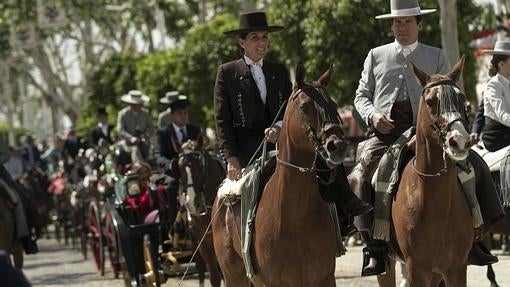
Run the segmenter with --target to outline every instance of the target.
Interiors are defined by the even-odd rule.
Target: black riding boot
[[[362,239],[367,245],[363,250],[363,265],[361,275],[366,276],[378,275],[384,273],[386,270],[386,260],[385,262],[386,254],[386,243],[381,240],[373,240],[367,231],[360,232]]]
[[[31,236],[26,236],[21,239],[22,245],[24,250],[27,255],[30,254],[35,254],[39,251],[37,243]]]
[[[492,255],[490,251],[484,246],[482,242],[478,241],[474,241],[468,257],[468,264],[471,265],[476,265],[481,266],[493,264],[498,262],[498,258],[496,256]]]
[[[352,216],[357,216],[368,213],[373,210],[373,206],[370,204],[358,198],[353,192],[349,184],[345,170],[344,166],[340,164],[340,166],[336,168],[336,172],[334,182],[328,187],[329,191],[326,197],[330,197],[326,201],[334,201],[337,205],[337,207],[340,207],[345,214]]]

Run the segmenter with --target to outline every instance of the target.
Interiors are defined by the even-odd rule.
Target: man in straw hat
[[[158,117],[157,127],[160,128],[164,128],[169,124],[171,123],[171,108],[169,105],[168,108],[159,114]],[[165,93],[165,96],[160,99],[160,103],[168,105],[177,97],[179,96],[179,92],[177,91],[170,91]]]
[[[419,100],[422,88],[416,80],[410,62],[416,64],[420,69],[429,74],[446,74],[450,67],[444,52],[440,49],[418,42],[419,32],[422,28],[422,15],[432,13],[436,9],[421,9],[417,0],[391,0],[391,13],[377,16],[376,19],[389,19],[395,40],[391,43],[371,49],[366,58],[354,102],[356,109],[365,123],[373,131],[368,140],[359,144],[362,150],[359,161],[349,176],[350,183],[357,195],[367,202],[374,202],[374,195],[370,187],[370,181],[381,158],[389,146],[395,142],[402,134],[416,123]],[[355,217],[355,224],[367,246],[364,253],[364,264],[362,272],[362,276],[375,275],[385,272],[384,263],[386,244],[383,240],[377,240],[372,237],[374,214],[369,213]],[[482,251],[476,243],[470,255],[470,259],[477,264],[485,264],[497,262],[497,258]],[[486,223],[491,223],[493,219],[500,217],[501,207],[496,207],[489,216],[483,216]],[[379,206],[377,200],[375,204],[376,211]],[[470,161],[476,167],[470,155]]]
[[[148,155],[150,145],[149,140],[153,133],[154,129],[152,120],[147,110],[145,110],[142,106],[149,101],[149,97],[137,90],[130,90],[129,92],[121,97],[121,101],[130,105],[119,111],[117,119],[117,130],[120,138],[124,140],[127,145],[132,147],[133,160],[146,159]]]

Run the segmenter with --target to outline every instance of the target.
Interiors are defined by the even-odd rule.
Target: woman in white
[[[510,145],[510,41],[497,41],[494,50],[487,50],[483,52],[492,56],[491,65],[489,71],[490,79],[484,92],[484,107],[485,125],[482,132],[482,140],[488,151],[495,151]]]

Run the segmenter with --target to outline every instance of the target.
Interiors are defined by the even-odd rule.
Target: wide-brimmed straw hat
[[[129,92],[121,97],[121,101],[122,101],[129,104],[142,104],[147,102],[151,99],[148,96],[144,95],[141,91],[135,90],[130,90]]]
[[[239,16],[239,26],[237,29],[224,32],[223,34],[228,35],[236,35],[243,34],[255,31],[261,31],[274,32],[279,31],[285,28],[281,26],[268,25],[267,20],[266,13],[261,11],[256,12],[252,12],[244,13]]]
[[[177,91],[170,91],[165,93],[165,96],[160,99],[159,102],[165,104],[169,104],[175,97],[179,96],[179,92]]]
[[[391,13],[387,14],[379,15],[374,18],[379,19],[388,19],[400,17],[405,17],[422,15],[431,13],[436,11],[436,9],[421,9],[419,5],[418,0],[391,0],[390,5]]]
[[[483,50],[482,53],[490,55],[510,55],[510,41],[508,40],[504,40],[506,41],[497,41],[493,50]]]

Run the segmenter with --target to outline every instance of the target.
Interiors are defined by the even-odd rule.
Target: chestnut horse
[[[215,250],[224,276],[226,287],[237,287],[250,286],[250,281],[255,287],[264,286],[319,286],[323,287],[336,286],[334,278],[336,245],[335,226],[327,204],[320,196],[316,176],[315,161],[319,158],[328,163],[328,167],[332,169],[339,165],[344,159],[346,147],[343,137],[340,118],[337,112],[337,106],[324,92],[332,72],[328,69],[315,84],[304,83],[304,68],[300,64],[296,70],[296,85],[288,100],[278,141],[279,145],[276,168],[266,185],[260,199],[254,225],[251,258],[255,273],[251,279],[247,278],[241,254],[240,230],[240,204],[225,204],[223,199],[217,198],[213,206],[213,234]]]
[[[211,218],[211,206],[214,201],[218,187],[225,177],[225,170],[220,161],[209,154],[207,150],[202,147],[203,143],[200,139],[199,141],[188,141],[181,146],[182,150],[178,158],[178,163],[181,186],[181,190],[180,194],[186,197],[185,205],[190,216],[191,233],[196,246],[204,236],[204,240],[199,244],[199,251],[200,255],[197,259],[197,268],[199,271],[200,286],[203,286],[204,276],[204,260],[207,265],[210,275],[211,287],[219,287],[222,279],[221,273],[214,250],[212,234],[208,229]]]
[[[449,287],[457,287],[466,286],[467,260],[474,236],[473,220],[463,191],[457,177],[456,161],[467,159],[470,144],[469,137],[464,125],[467,124],[465,114],[465,96],[455,85],[461,74],[464,63],[463,57],[447,75],[428,75],[413,65],[414,71],[419,81],[424,88],[420,100],[418,114],[416,136],[416,155],[405,167],[392,208],[393,236],[405,262],[410,286],[438,286],[443,278]],[[395,286],[395,261],[390,261],[390,272],[378,276],[379,286]]]
[[[16,223],[14,209],[15,207],[8,198],[7,190],[3,190],[9,188],[4,180],[0,179],[0,250],[5,250],[6,253],[13,256],[14,262],[14,267],[21,269],[23,265],[23,250],[21,244],[16,237]]]

